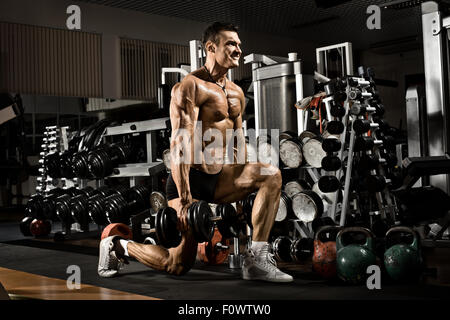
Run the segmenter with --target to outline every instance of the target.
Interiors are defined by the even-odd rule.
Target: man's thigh
[[[266,179],[277,172],[279,170],[271,165],[260,163],[248,163],[244,164],[232,164],[224,165],[217,183],[214,197],[214,201],[218,203],[230,203],[245,199],[249,194],[259,189]]]

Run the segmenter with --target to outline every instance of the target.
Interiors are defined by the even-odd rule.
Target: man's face
[[[217,38],[219,44],[214,44],[215,50],[215,59],[220,66],[230,69],[239,66],[239,59],[242,53],[241,48],[241,43],[237,33],[233,31],[221,31]]]

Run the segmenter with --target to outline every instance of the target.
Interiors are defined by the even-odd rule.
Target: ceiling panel
[[[388,1],[382,0],[369,0],[347,1],[339,5],[324,9],[317,7],[315,0],[250,0],[246,1],[230,0],[109,0],[80,0],[83,2],[160,15],[188,19],[206,23],[210,23],[218,20],[231,22],[239,26],[243,30],[259,32],[313,41],[319,45],[326,45],[340,42],[349,41],[353,43],[355,49],[365,49],[375,46],[380,46],[387,41],[408,38],[419,43],[421,35],[421,24],[420,5],[400,10],[390,9],[381,11],[381,30],[367,30],[366,21],[369,16],[366,12],[368,6],[372,4],[381,5]]]

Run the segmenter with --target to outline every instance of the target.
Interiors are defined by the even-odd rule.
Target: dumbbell
[[[324,211],[324,205],[321,197],[315,192],[311,190],[304,190],[292,196],[292,210],[296,218],[306,223],[313,221],[317,216],[321,216]]]
[[[241,222],[235,208],[230,204],[219,204],[216,208],[216,216],[214,216],[210,206],[204,201],[197,201],[192,203],[188,209],[188,223],[192,231],[196,241],[200,243],[210,241],[214,232],[215,222],[223,237],[238,236],[240,229]],[[171,207],[167,207],[157,211],[155,222],[155,228],[150,230],[150,232],[155,232],[159,243],[168,248],[177,246],[182,239],[177,229],[177,211]]]
[[[291,138],[283,139],[280,143],[279,149],[281,162],[288,168],[297,168],[302,165],[303,161],[302,144],[301,140],[297,137],[293,137]]]
[[[340,151],[342,145],[340,140],[336,138],[334,138],[328,137],[330,138],[325,138],[322,143],[322,148],[325,152],[329,153],[336,152]]]
[[[27,215],[39,220],[50,220],[55,221],[57,218],[55,214],[55,202],[57,198],[63,195],[67,194],[72,195],[76,192],[76,188],[63,189],[59,188],[54,188],[46,193],[45,195],[40,194],[36,194],[32,196],[28,202],[25,210]]]
[[[72,164],[72,159],[76,151],[72,150],[68,150],[66,151],[65,151],[59,155],[59,161],[61,176],[62,177],[66,178],[71,179],[75,177],[75,175]]]
[[[358,172],[363,173],[368,171],[377,169],[377,167],[381,164],[383,164],[387,162],[383,159],[378,157],[378,156],[371,154],[363,154],[357,161],[357,165],[356,167],[358,171]]]
[[[383,144],[383,141],[372,138],[374,137],[362,136],[358,136],[360,137],[356,137],[354,145],[354,151],[366,151],[371,150],[374,146],[378,146]]]
[[[354,102],[350,109],[350,113],[353,115],[358,116],[364,115],[367,113],[372,113],[376,112],[377,109],[376,108],[366,104],[362,104],[358,102]]]
[[[306,181],[302,179],[293,179],[295,180],[288,181],[284,186],[284,191],[287,195],[288,197],[292,198],[295,194],[304,190],[308,190],[311,189],[311,188],[307,182],[308,181]]]
[[[305,160],[303,155],[304,151],[303,147],[306,142],[317,135],[312,132],[305,130],[298,137],[293,134],[294,133],[288,134],[284,132],[283,136],[280,136],[280,159],[283,164],[288,168],[297,168],[301,166]]]
[[[305,142],[303,143],[302,150],[303,156],[306,162],[311,166],[315,168],[321,168],[322,159],[326,156],[326,152],[323,150],[322,145],[324,139],[320,136],[315,136],[308,139],[304,139]]]
[[[150,203],[151,207],[154,212],[158,212],[159,210],[167,206],[168,205],[166,197],[162,192],[157,191],[153,191],[150,196]]]
[[[131,188],[123,193],[117,193],[112,195],[108,197],[105,203],[104,211],[106,218],[109,223],[122,223],[129,224],[129,220],[130,216],[146,209],[150,208],[150,191],[147,187],[143,186],[137,186]]]
[[[369,120],[362,119],[358,119],[353,122],[353,130],[358,134],[362,134],[366,133],[370,130],[373,130],[379,128],[379,124],[377,123],[372,122]]]
[[[330,113],[333,117],[337,117],[340,118],[344,116],[346,112],[344,107],[343,106],[339,104],[333,103],[330,108]]]
[[[89,197],[95,190],[91,187],[87,187],[82,189],[73,188],[71,192],[60,196],[55,200],[55,204],[54,209],[56,216],[59,220],[67,225],[69,225],[75,222],[72,216],[71,210],[72,208],[72,201],[76,196],[83,195]],[[87,226],[88,222],[80,218],[79,222],[83,229]]]
[[[94,177],[98,178],[102,178],[110,175],[113,173],[113,169],[119,165],[128,161],[132,154],[132,145],[128,142],[123,142],[114,144],[107,148],[100,148],[90,152],[88,156],[88,165],[90,174]]]
[[[104,144],[99,146],[98,146],[92,150],[83,150],[78,152],[73,155],[72,160],[72,168],[75,176],[79,178],[95,178],[91,173],[89,170],[89,155],[91,152],[103,150],[107,149],[110,145]]]
[[[107,202],[109,197],[118,194],[123,194],[127,189],[122,186],[118,187],[117,186],[113,188],[105,187],[97,188],[97,193],[92,196],[88,199],[77,199],[79,204],[80,204],[79,209],[76,214],[84,214],[87,210],[87,214],[93,222],[99,225],[107,225],[108,221],[104,211]],[[81,206],[82,202],[84,202],[85,206]]]
[[[298,263],[302,263],[313,256],[314,248],[314,240],[311,238],[301,238],[293,241],[290,248],[290,252],[291,258],[294,262]]]
[[[60,156],[58,152],[54,152],[54,153],[47,154],[43,160],[42,158],[43,164],[43,165],[48,176],[52,177],[53,178],[62,178],[60,170],[61,165],[60,164]]]
[[[343,133],[345,128],[343,123],[340,121],[328,121],[326,127],[326,129],[330,134],[339,135]]]
[[[321,164],[322,169],[326,171],[335,171],[339,170],[342,166],[342,163],[339,157],[331,155],[327,155],[322,159]]]
[[[272,251],[276,260],[282,262],[291,262],[292,260],[290,253],[292,241],[289,237],[285,236],[279,236],[271,243]]]
[[[339,180],[336,176],[332,175],[325,175],[320,177],[318,182],[318,186],[321,191],[325,193],[335,192],[340,189],[341,185],[341,184]]]

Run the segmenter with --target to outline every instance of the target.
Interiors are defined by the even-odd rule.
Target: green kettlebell
[[[422,270],[422,264],[423,262],[419,245],[419,241],[417,233],[411,228],[399,226],[391,228],[386,234],[386,241],[394,233],[403,232],[412,234],[414,238],[411,244],[402,243],[391,246],[384,252],[384,263],[386,271],[392,279],[401,282],[405,282],[417,280]]]
[[[369,229],[361,227],[349,227],[340,231],[337,235],[336,241],[337,259],[337,274],[340,279],[351,284],[358,284],[364,281],[367,276],[367,268],[371,265],[376,265],[376,256],[373,250],[373,236]],[[366,237],[366,242],[363,244],[349,243],[351,244],[344,244],[342,238],[344,234],[349,232],[360,233],[364,234]]]

